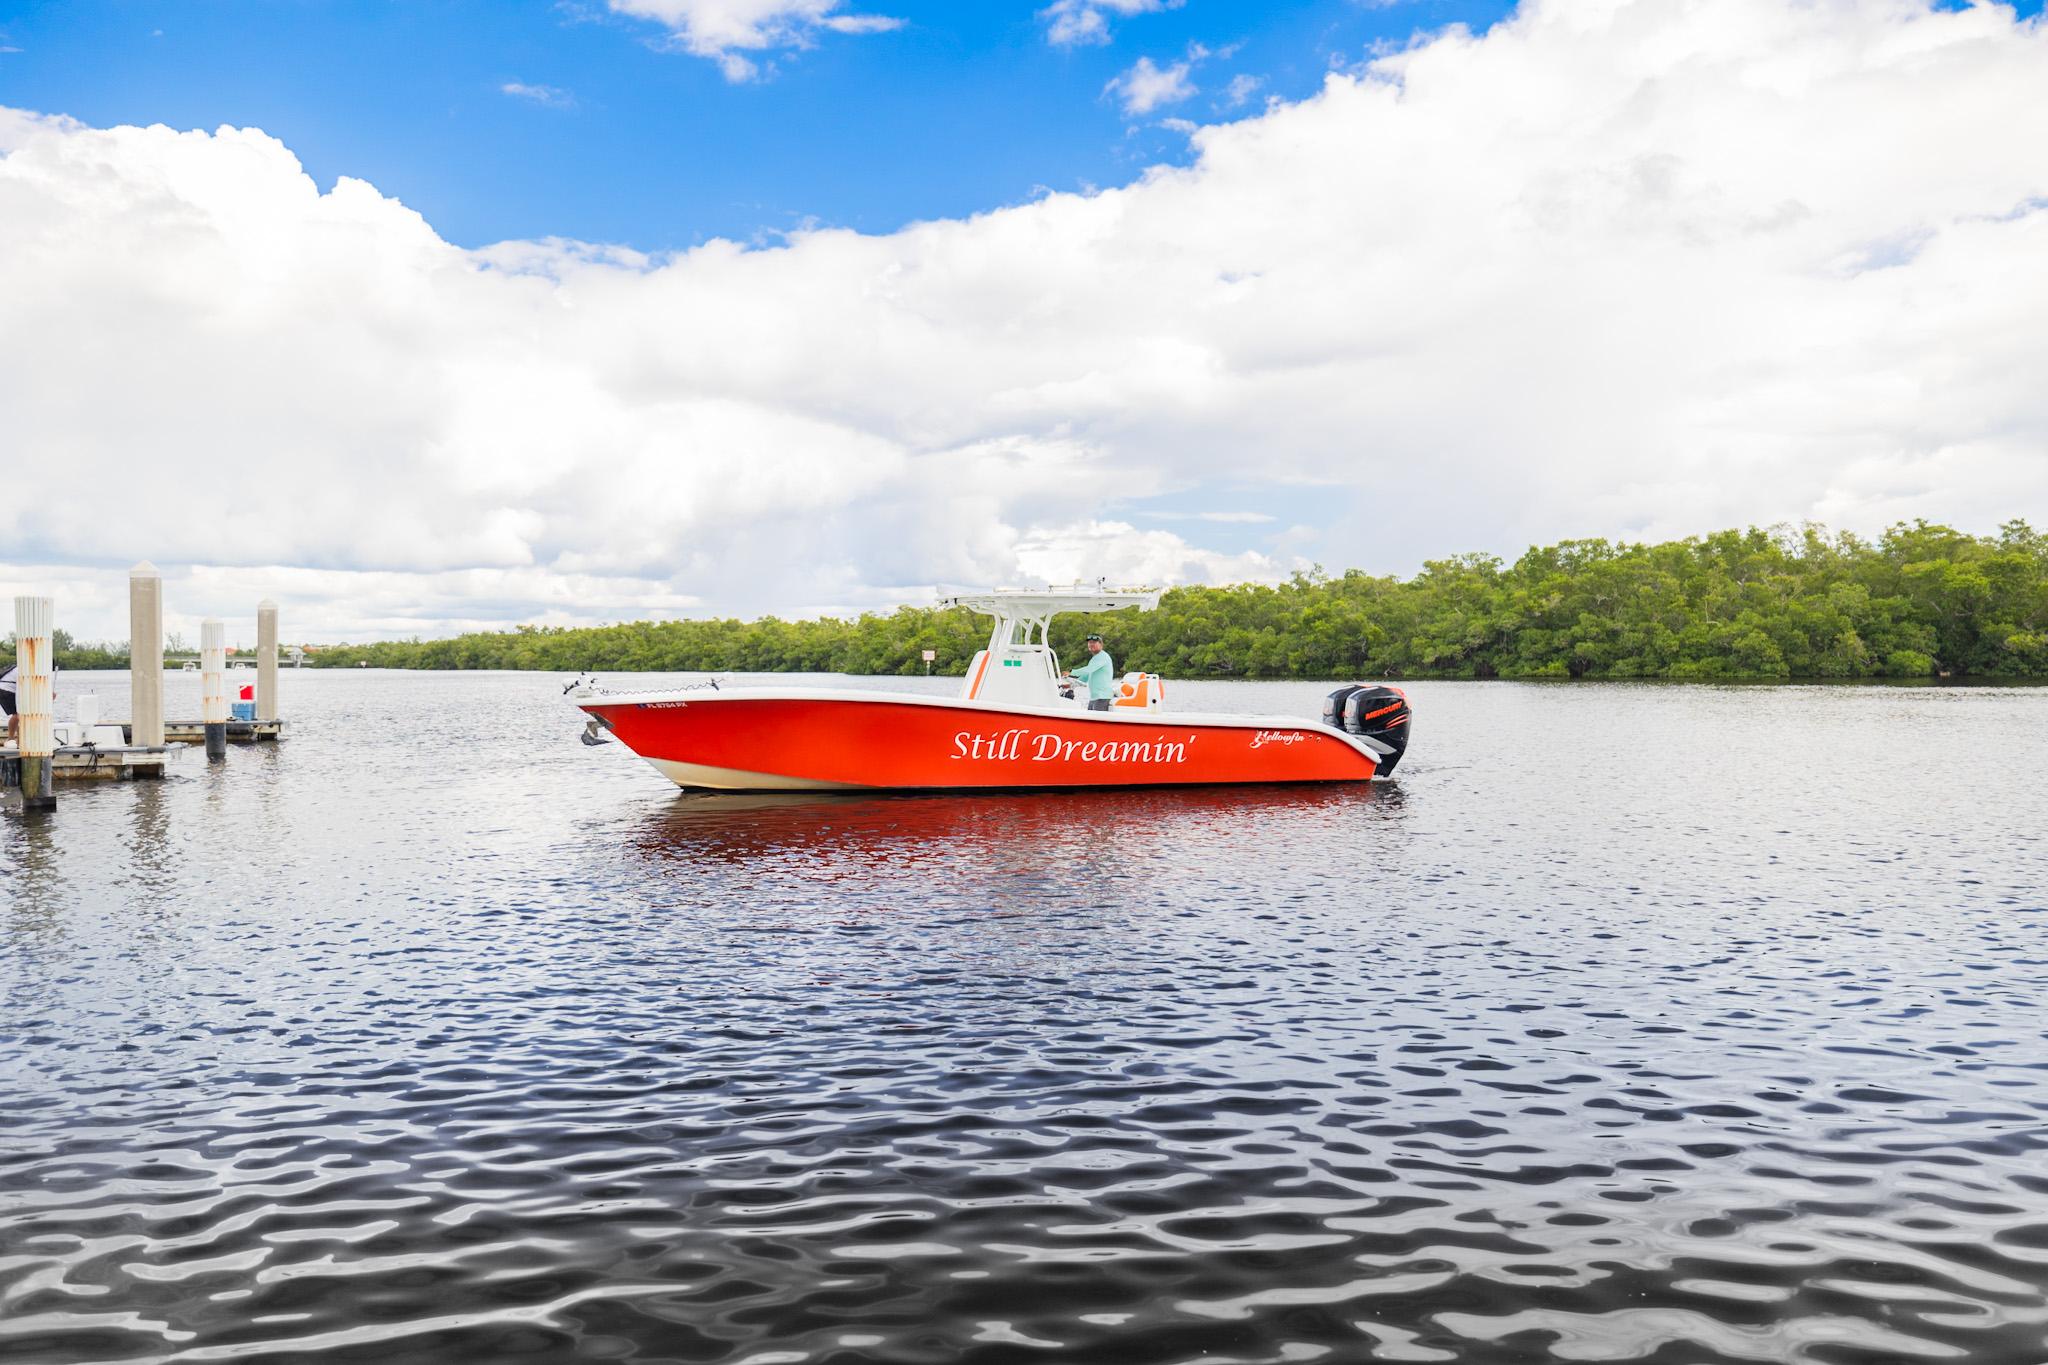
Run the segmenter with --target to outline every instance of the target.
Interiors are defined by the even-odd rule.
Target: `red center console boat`
[[[989,645],[974,658],[957,698],[873,690],[701,686],[661,692],[615,693],[588,686],[571,691],[595,735],[608,732],[683,788],[721,791],[999,790],[1126,786],[1363,781],[1391,772],[1405,750],[1410,712],[1404,695],[1392,687],[1350,684],[1329,694],[1319,720],[1169,710],[1164,682],[1156,674],[1126,673],[1108,711],[1091,711],[1065,695],[1047,633],[1052,616],[1065,612],[1099,613],[1156,606],[1161,590],[1095,588],[983,592],[943,602],[994,617]]]

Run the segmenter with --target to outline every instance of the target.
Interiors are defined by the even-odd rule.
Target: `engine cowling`
[[[1391,775],[1405,753],[1411,727],[1412,711],[1405,695],[1400,689],[1384,685],[1353,684],[1333,691],[1324,702],[1324,722],[1354,735],[1370,738],[1389,747],[1393,752],[1381,756],[1377,769],[1379,775]]]
[[[1367,685],[1360,683],[1354,683],[1341,686],[1327,695],[1322,707],[1321,721],[1324,725],[1341,730],[1345,728],[1344,717],[1345,705],[1351,695],[1363,689]]]

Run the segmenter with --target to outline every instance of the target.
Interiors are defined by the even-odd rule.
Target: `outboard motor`
[[[1382,757],[1377,769],[1379,775],[1391,775],[1404,753],[1409,736],[1412,713],[1404,693],[1393,687],[1382,685],[1341,688],[1325,701],[1326,710],[1333,702],[1342,706],[1342,728],[1351,734],[1372,739],[1390,747],[1394,751]]]
[[[1342,686],[1327,695],[1322,708],[1321,721],[1324,725],[1341,730],[1345,728],[1344,721],[1345,705],[1351,695],[1365,689],[1365,684],[1353,683]]]

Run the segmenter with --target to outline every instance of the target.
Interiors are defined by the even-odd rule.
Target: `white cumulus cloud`
[[[1580,535],[1675,536],[1731,524],[1812,518],[1866,531],[1922,514],[1984,531],[2014,514],[2048,522],[2048,384],[2041,383],[2042,317],[2048,317],[2048,29],[1995,6],[1940,10],[1918,0],[1535,0],[1481,37],[1455,29],[1328,79],[1315,96],[1195,133],[1190,166],[1156,168],[1131,185],[871,235],[821,228],[762,249],[721,241],[660,259],[560,240],[455,248],[414,212],[358,179],[316,186],[283,144],[253,129],[102,128],[0,111],[0,595],[55,583],[68,629],[119,636],[121,575],[144,556],[166,568],[174,611],[237,611],[271,591],[305,637],[421,633],[488,622],[859,608],[921,598],[930,588],[1097,574],[1179,581],[1280,575],[1301,561],[1409,572],[1426,556]],[[1285,529],[1149,516],[1172,506],[1276,517]]]
[[[1236,107],[1244,105],[1264,85],[1264,78],[1246,73],[1242,73],[1233,77],[1225,89],[1224,96],[1227,106]]]
[[[501,93],[549,108],[566,109],[575,107],[574,95],[567,90],[542,84],[533,84],[517,81],[507,81],[500,86]]]
[[[844,0],[607,0],[612,11],[655,21],[667,27],[683,50],[716,61],[729,80],[744,81],[760,74],[759,54],[773,50],[807,47],[820,30],[848,34],[883,32],[900,27],[903,20],[887,15],[844,12]]]
[[[1178,8],[1184,0],[1055,0],[1040,12],[1039,17],[1045,22],[1048,41],[1057,46],[1070,46],[1108,43],[1112,37],[1108,15],[1127,16]]]
[[[1144,116],[1164,106],[1186,101],[1199,91],[1190,76],[1194,63],[1200,60],[1200,49],[1196,49],[1187,59],[1160,68],[1148,57],[1143,57],[1105,85],[1105,93],[1116,97],[1125,115],[1131,117]]]

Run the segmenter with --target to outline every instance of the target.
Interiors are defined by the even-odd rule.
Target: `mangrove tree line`
[[[1061,658],[1078,658],[1083,634],[1099,629],[1120,666],[1176,676],[1753,679],[1963,676],[2048,677],[2048,536],[2014,520],[1989,537],[1920,522],[1896,526],[1874,541],[1813,527],[1735,530],[1654,545],[1575,540],[1531,549],[1512,563],[1480,553],[1433,561],[1412,578],[1304,573],[1282,584],[1174,588],[1153,612],[1058,618],[1052,635]],[[966,612],[906,607],[851,619],[693,619],[580,628],[522,627],[511,632],[328,648],[308,661],[324,666],[629,671],[832,671],[865,675],[923,672],[921,650],[936,650],[938,672],[960,673],[986,638],[987,622]]]

